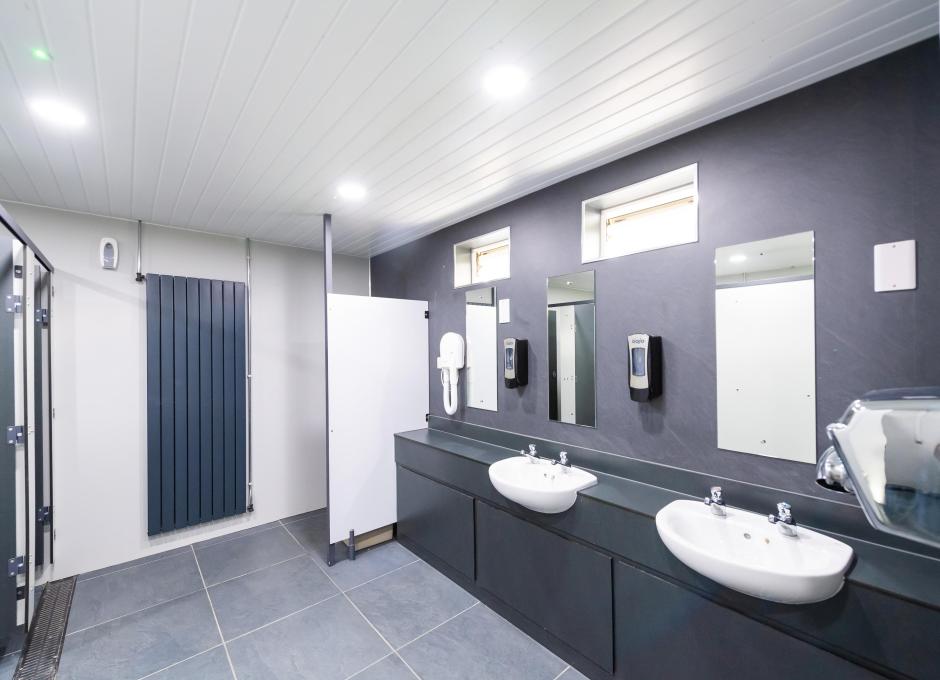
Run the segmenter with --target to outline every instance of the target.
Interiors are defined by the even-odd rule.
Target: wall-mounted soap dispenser
[[[454,332],[447,332],[442,337],[440,343],[440,353],[437,359],[437,367],[441,372],[441,379],[443,390],[443,400],[445,412],[449,415],[455,415],[459,402],[458,382],[459,378],[459,369],[463,368],[465,363],[465,342],[462,336]]]
[[[640,402],[646,402],[662,394],[662,337],[640,333],[636,333],[628,336],[629,390],[631,399]]]
[[[504,380],[506,388],[514,388],[527,385],[528,347],[528,341],[524,339],[505,338],[503,342],[504,350],[503,354],[504,360]]]

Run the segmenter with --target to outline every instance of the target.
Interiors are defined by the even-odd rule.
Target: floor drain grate
[[[71,604],[76,583],[76,576],[46,584],[39,601],[20,661],[15,673],[13,680],[53,680],[57,672],[63,646]]]

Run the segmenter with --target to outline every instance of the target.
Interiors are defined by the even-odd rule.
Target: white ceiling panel
[[[822,79],[936,34],[938,4],[931,0],[371,0],[0,0],[0,93],[0,200],[9,200],[310,247],[320,247],[320,213],[333,212],[336,250],[357,256],[379,253],[585,170]],[[58,97],[84,112],[88,122],[78,130],[63,130],[33,116],[28,103],[36,97]],[[483,91],[482,79],[489,67],[516,64],[529,75],[528,87],[514,99],[494,100]],[[342,181],[359,181],[368,193],[360,203],[345,202],[335,194]],[[52,61],[33,58],[36,47],[49,51]]]

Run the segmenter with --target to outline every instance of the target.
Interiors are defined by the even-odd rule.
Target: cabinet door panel
[[[477,583],[604,669],[612,672],[613,658],[611,559],[601,553],[552,533],[484,503],[477,503]]]
[[[614,565],[614,586],[617,627],[615,677],[620,680],[657,677],[678,680],[724,680],[743,673],[745,677],[759,677],[763,680],[793,680],[797,678],[827,678],[864,679],[881,677],[848,661],[714,603],[692,592],[617,561]]]
[[[474,498],[398,466],[397,471],[398,534],[414,542],[471,579],[474,575]]]

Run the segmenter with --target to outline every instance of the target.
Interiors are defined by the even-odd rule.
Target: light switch
[[[498,299],[498,313],[499,323],[510,323],[510,299],[506,298]]]
[[[907,240],[897,242],[874,245],[874,288],[875,292],[911,290],[916,288],[916,240]]]

